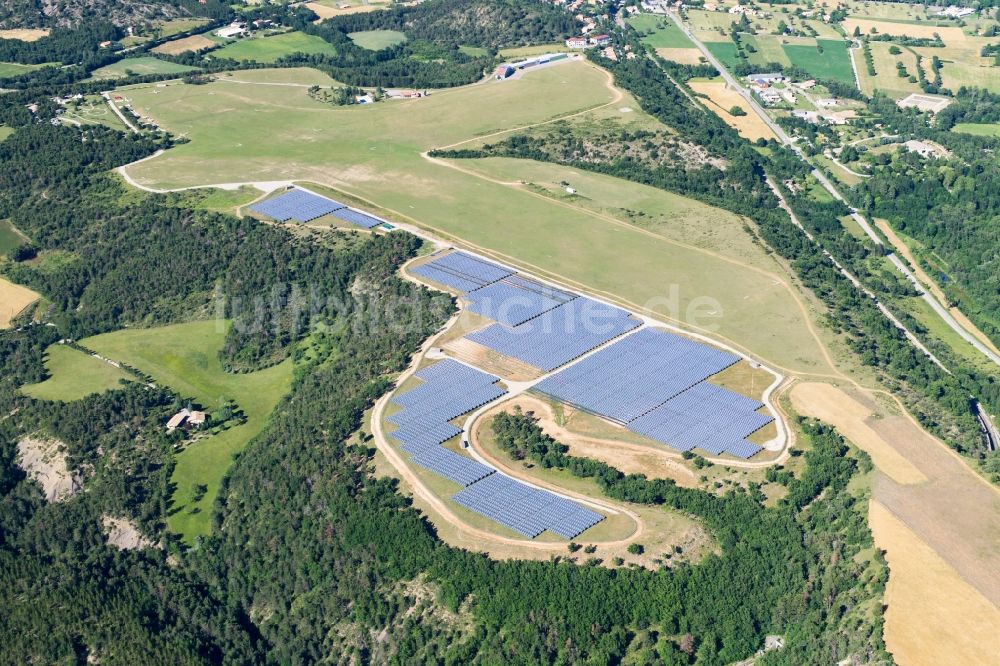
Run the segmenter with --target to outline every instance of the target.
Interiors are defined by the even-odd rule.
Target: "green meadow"
[[[80,399],[88,395],[100,393],[120,387],[122,381],[134,380],[132,376],[110,364],[74,348],[63,345],[56,344],[47,348],[45,356],[45,366],[50,377],[42,382],[22,387],[22,392],[36,399],[67,402]]]
[[[210,57],[231,59],[241,61],[254,61],[262,63],[272,63],[282,57],[296,53],[302,53],[310,55],[336,54],[333,46],[321,38],[295,31],[269,36],[245,38],[234,41],[220,49],[212,52]]]
[[[169,387],[182,397],[195,400],[208,410],[216,408],[226,400],[233,400],[248,417],[245,423],[198,440],[179,452],[171,481],[174,486],[172,513],[167,526],[191,544],[195,537],[210,534],[212,506],[220,484],[237,453],[262,430],[274,408],[291,387],[292,363],[290,359],[276,366],[252,373],[232,374],[224,370],[218,357],[229,323],[212,320],[192,322],[148,329],[128,329],[84,339],[80,344],[109,358],[126,363],[153,377],[156,382]],[[196,499],[196,486],[206,486],[207,490],[200,499]]]

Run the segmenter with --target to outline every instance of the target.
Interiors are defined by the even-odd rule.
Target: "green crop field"
[[[291,361],[254,373],[232,374],[224,371],[217,356],[225,337],[226,326],[216,321],[200,321],[149,329],[128,329],[81,340],[82,345],[112,359],[124,362],[152,376],[154,380],[171,388],[183,397],[190,397],[208,409],[217,408],[225,398],[232,400],[246,413],[247,422],[198,441],[184,449],[178,456],[172,479],[176,489],[172,498],[174,511],[168,520],[169,527],[190,543],[195,537],[209,534],[211,509],[221,480],[232,463],[233,457],[262,429],[281,397],[289,390],[292,371]],[[193,501],[194,486],[203,484],[209,489],[199,501]]]
[[[663,16],[657,16],[650,14],[636,14],[628,19],[628,23],[642,35],[642,42],[652,48],[692,48],[695,46],[671,20]]]
[[[705,42],[704,44],[713,55],[720,60],[727,69],[733,68],[738,62],[736,45],[729,40],[724,42]]]
[[[980,136],[1000,136],[1000,124],[994,123],[958,123],[952,129],[952,131]]]
[[[130,375],[106,362],[71,347],[55,344],[46,349],[45,365],[50,377],[41,383],[24,386],[22,392],[36,399],[55,401],[73,401],[95,393],[101,393],[121,386],[121,381],[134,379]]]
[[[212,58],[225,58],[241,61],[254,61],[262,63],[271,63],[282,57],[296,53],[302,53],[312,55],[332,55],[336,53],[333,46],[319,37],[298,32],[289,32],[270,36],[248,38],[237,40],[210,54]]]
[[[405,34],[401,32],[390,30],[376,30],[370,31],[353,32],[348,35],[354,43],[363,48],[371,50],[380,50],[404,43],[407,39]]]
[[[181,74],[196,70],[196,68],[171,62],[148,56],[127,58],[93,71],[92,78],[97,79],[105,79],[126,77],[130,71],[140,75],[151,74]]]
[[[784,50],[790,62],[796,66],[805,70],[812,76],[822,79],[830,79],[853,84],[855,80],[848,51],[848,43],[842,40],[834,40],[818,39],[817,46],[822,48],[822,53],[818,47],[801,45],[782,45]]]
[[[788,66],[792,65],[787,55],[783,49],[779,37],[771,35],[756,35],[742,34],[740,39],[746,47],[752,46],[757,51],[751,54],[748,47],[748,58],[752,63],[763,66],[776,62]]]
[[[160,89],[133,87],[127,92],[137,109],[173,132],[185,135],[191,140],[129,170],[142,184],[173,187],[219,182],[293,179],[329,184],[358,199],[378,203],[371,208],[389,219],[414,222],[495,252],[509,261],[611,294],[660,313],[678,313],[668,300],[676,291],[681,313],[700,296],[719,300],[722,310],[701,322],[756,353],[783,366],[807,370],[823,367],[819,347],[809,334],[803,313],[786,288],[768,276],[763,282],[743,267],[754,248],[726,251],[736,262],[698,264],[685,254],[683,271],[677,269],[679,244],[585,209],[503,183],[519,178],[491,178],[459,171],[421,157],[422,151],[480,137],[601,106],[575,121],[591,116],[605,123],[655,124],[628,95],[620,98],[608,89],[605,72],[584,61],[537,70],[515,80],[474,85],[408,101],[387,101],[367,107],[329,107],[311,99],[305,89],[274,86],[237,86],[220,82],[199,86],[178,85]],[[732,215],[704,206],[699,216],[706,230],[735,222]],[[606,188],[629,190],[628,183],[608,178]],[[679,228],[661,220],[659,229]]]

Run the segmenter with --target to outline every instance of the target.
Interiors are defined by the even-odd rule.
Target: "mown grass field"
[[[922,92],[918,82],[912,83],[906,78],[898,77],[896,63],[901,61],[910,74],[916,75],[916,57],[911,51],[901,49],[901,53],[896,55],[889,53],[889,49],[892,45],[886,42],[870,42],[870,47],[876,73],[874,77],[868,73],[865,60],[859,48],[852,51],[856,63],[862,92],[871,96],[876,89],[898,100],[914,92]]]
[[[350,39],[357,45],[363,48],[371,50],[380,50],[401,44],[407,41],[406,35],[401,32],[390,30],[374,30],[349,33]]]
[[[957,132],[971,134],[979,136],[1000,136],[1000,123],[958,123],[951,130]]]
[[[71,347],[55,344],[46,349],[45,366],[50,377],[42,382],[22,387],[22,392],[36,399],[67,402],[77,400],[91,394],[104,392],[121,386],[121,381],[134,379],[130,375],[106,362]]]
[[[788,60],[817,78],[837,80],[846,83],[854,84],[854,77],[846,43],[842,40],[836,40],[818,39],[817,46],[799,45],[782,45],[783,49],[788,56]]]
[[[58,63],[52,63],[29,65],[17,63],[5,62],[0,62],[0,78],[14,77],[46,66],[57,64]]]
[[[276,35],[239,39],[210,54],[214,58],[225,58],[241,61],[254,61],[262,63],[271,63],[282,57],[296,53],[323,55],[332,55],[336,53],[333,46],[319,37],[298,32],[289,32]]]
[[[0,141],[2,141],[15,132],[14,128],[4,125],[0,124]]]
[[[125,77],[130,71],[139,74],[181,74],[196,70],[196,68],[170,62],[149,56],[141,56],[143,57],[127,58],[93,71],[92,78],[99,79],[109,79]]]
[[[381,103],[368,108],[332,108],[310,99],[305,89],[276,86],[239,86],[221,82],[200,86],[177,85],[159,89],[134,87],[127,92],[138,110],[192,141],[133,167],[130,174],[144,184],[167,187],[254,180],[304,180],[330,185],[355,197],[379,204],[374,210],[387,218],[414,222],[486,249],[531,269],[611,295],[662,314],[669,314],[672,285],[678,285],[682,308],[700,296],[721,298],[723,312],[718,331],[749,350],[779,365],[814,371],[824,366],[819,346],[812,338],[798,303],[780,284],[752,279],[741,265],[749,262],[746,245],[724,252],[738,263],[682,260],[691,276],[680,276],[678,245],[631,224],[618,224],[588,210],[504,182],[541,179],[531,173],[489,176],[466,173],[422,158],[421,151],[458,142],[487,140],[492,133],[582,112],[574,121],[592,117],[607,123],[655,124],[628,95],[620,97],[608,89],[606,73],[585,62],[576,62],[538,70],[516,80],[478,85],[437,93],[423,99]],[[740,224],[725,212],[706,207],[699,213],[704,230]],[[609,178],[604,191],[629,190],[628,183]],[[605,207],[624,207],[620,200],[603,193]],[[657,203],[666,218],[666,196]],[[723,289],[719,275],[731,276]],[[715,286],[703,290],[699,281]]]
[[[292,368],[290,360],[268,369],[246,374],[232,374],[224,371],[218,357],[228,324],[215,321],[199,321],[156,328],[123,330],[81,340],[82,345],[112,359],[126,363],[152,376],[155,381],[171,388],[183,397],[193,399],[210,411],[227,399],[235,401],[248,417],[246,423],[195,442],[178,454],[172,480],[174,485],[173,512],[168,521],[170,529],[180,534],[190,544],[195,537],[209,534],[211,509],[221,480],[231,465],[234,455],[262,430],[274,408],[290,388]],[[195,485],[206,485],[208,490],[200,500],[193,501]]]
[[[651,48],[692,48],[693,44],[670,19],[663,16],[657,16],[650,14],[635,14],[628,19],[628,23],[642,35],[642,42]]]

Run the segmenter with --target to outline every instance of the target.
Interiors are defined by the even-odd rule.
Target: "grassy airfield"
[[[635,101],[610,87],[606,73],[583,62],[541,69],[516,80],[486,83],[435,93],[424,99],[386,102],[371,106],[334,108],[312,100],[303,86],[255,85],[221,82],[201,86],[135,87],[124,91],[138,110],[191,141],[128,170],[139,183],[162,188],[237,181],[303,180],[325,184],[380,205],[382,214],[425,226],[538,272],[627,301],[631,305],[687,324],[695,312],[699,330],[713,333],[778,366],[804,372],[830,371],[801,303],[778,275],[779,267],[756,245],[722,248],[715,256],[686,249],[660,232],[616,222],[578,202],[558,201],[516,181],[534,179],[538,164],[522,163],[525,173],[489,174],[490,166],[466,161],[434,162],[420,156],[424,150],[501,136],[504,131],[564,117],[586,118],[595,107],[608,122],[649,124],[652,120],[639,111]],[[745,237],[742,221],[729,213],[647,187],[642,205],[659,214],[696,207],[698,212],[686,222]],[[610,178],[601,189],[629,191],[636,186]]]

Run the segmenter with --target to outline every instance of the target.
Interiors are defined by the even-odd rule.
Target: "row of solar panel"
[[[462,252],[452,252],[415,268],[412,272],[463,292],[470,292],[488,285],[514,274],[514,271],[494,263],[482,260]]]
[[[620,423],[628,423],[685,390],[737,362],[737,356],[661,330],[647,328],[634,333],[537,384],[537,390],[588,411],[593,412]]]
[[[576,294],[565,292],[519,276],[514,275],[467,293],[470,310],[507,326],[518,326],[576,298]]]
[[[571,361],[605,343],[639,326],[641,322],[631,318],[626,311],[584,297],[580,297],[556,307],[540,316],[513,327],[496,324],[465,336],[470,340],[506,356],[517,359],[542,371],[549,372]]]
[[[546,491],[533,488],[503,475],[494,474],[458,492],[452,498],[458,503],[531,539],[547,529],[570,540],[605,518],[603,516],[576,503]]]
[[[251,205],[250,209],[282,222],[292,219],[304,223],[329,214],[367,229],[373,228],[383,223],[383,221],[365,213],[352,209],[337,201],[299,189],[294,188],[278,196]]]
[[[484,398],[492,395],[486,403],[505,392],[495,384],[498,378],[450,359],[445,359],[418,371],[415,376],[423,382],[413,389],[393,397],[392,402],[403,409],[387,419],[401,426],[390,435],[401,443],[401,449],[411,454],[411,462],[460,484],[477,497],[489,495],[494,487],[509,487],[506,482],[482,484],[495,477],[511,480],[496,473],[495,469],[442,447],[442,443],[462,432],[448,421],[485,403]],[[534,537],[546,528],[571,539],[604,517],[549,492],[533,489],[523,484],[516,485],[530,491],[518,506],[510,506],[508,513],[535,515],[533,525],[541,525],[537,531],[518,529],[520,533]],[[510,497],[501,493],[487,502],[504,504]],[[510,527],[510,517],[500,520],[480,511],[484,515]]]

